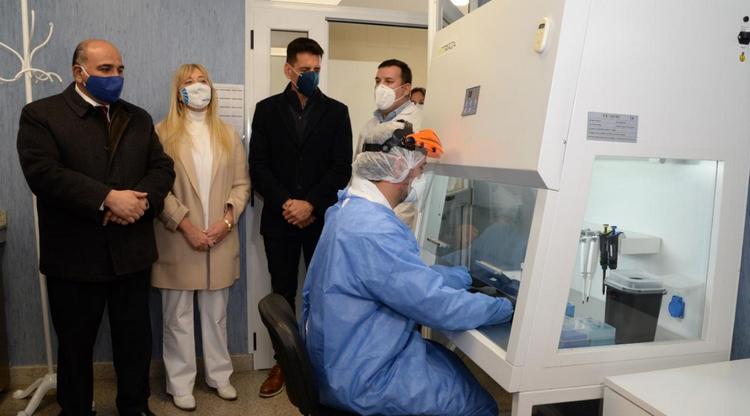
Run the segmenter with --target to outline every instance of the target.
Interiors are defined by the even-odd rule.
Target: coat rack
[[[14,54],[19,60],[21,64],[20,70],[13,76],[9,78],[0,77],[0,83],[12,83],[24,77],[26,104],[32,102],[32,82],[62,82],[61,77],[56,73],[32,67],[32,61],[36,52],[47,45],[53,33],[54,27],[53,23],[49,22],[49,31],[44,41],[30,51],[30,41],[33,37],[35,29],[35,12],[31,9],[31,17],[29,25],[28,0],[20,0],[21,7],[22,35],[23,51],[19,53],[4,43],[0,42],[0,46]],[[47,374],[37,380],[24,390],[19,390],[13,393],[13,399],[24,399],[34,394],[25,409],[18,412],[16,416],[31,416],[35,412],[41,401],[48,391],[56,388],[56,375],[53,364],[52,349],[46,279],[44,275],[39,273],[40,290],[47,363]],[[39,239],[38,218],[35,207],[34,214],[34,221],[37,245],[37,256],[39,252]],[[32,195],[34,207],[36,206],[36,198]]]

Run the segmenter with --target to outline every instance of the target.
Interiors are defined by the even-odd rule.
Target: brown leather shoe
[[[273,397],[279,394],[284,390],[285,386],[284,376],[281,367],[277,364],[271,369],[265,381],[261,384],[259,395],[262,398],[268,398]]]

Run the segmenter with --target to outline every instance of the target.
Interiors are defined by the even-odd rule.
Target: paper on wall
[[[221,119],[231,125],[241,138],[244,132],[244,84],[230,84],[214,83],[214,87],[218,95],[219,102],[218,115]]]

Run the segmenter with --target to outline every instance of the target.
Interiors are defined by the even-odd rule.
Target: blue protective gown
[[[509,321],[513,309],[507,300],[466,292],[470,279],[464,268],[428,267],[421,259],[414,235],[389,208],[342,191],[338,203],[327,210],[324,228],[309,269],[303,291],[303,309],[302,326],[307,348],[319,386],[321,403],[367,415],[427,415],[496,416],[498,411],[494,400],[478,383],[456,355],[437,344],[423,339],[415,328],[416,324],[447,330],[463,330]]]

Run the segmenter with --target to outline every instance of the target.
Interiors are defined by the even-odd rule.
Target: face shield
[[[417,168],[428,157],[439,158],[442,154],[443,150],[438,137],[432,130],[427,129],[414,133],[412,125],[404,120],[397,120],[404,123],[404,127],[394,131],[391,137],[381,143],[373,143],[367,142],[363,144],[363,152],[358,155],[353,164],[353,173],[363,178],[374,181],[384,180],[393,183],[400,183],[407,179],[411,170]]]

